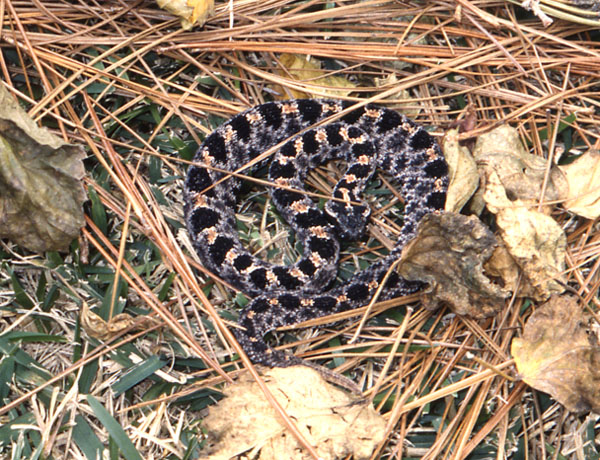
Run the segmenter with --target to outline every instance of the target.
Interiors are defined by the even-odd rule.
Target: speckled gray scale
[[[298,362],[298,358],[270,349],[263,336],[275,328],[362,306],[373,296],[389,267],[399,256],[404,245],[414,236],[418,222],[427,213],[440,211],[444,206],[447,183],[447,166],[436,143],[426,130],[397,112],[370,104],[345,114],[340,120],[322,127],[310,127],[350,106],[349,102],[330,100],[290,100],[259,105],[232,118],[208,136],[195,157],[195,163],[189,170],[184,189],[186,222],[193,245],[205,267],[244,292],[255,297],[240,314],[240,324],[244,329],[235,329],[236,337],[252,361],[271,366],[287,366]],[[231,176],[221,181],[223,174],[212,170],[210,166],[234,172],[266,150],[280,143],[284,143],[275,154],[244,173],[248,174],[270,161],[269,180],[278,185],[271,190],[272,200],[279,212],[292,227],[303,246],[303,257],[291,266],[273,265],[254,256],[241,244],[236,230],[234,208],[241,181]],[[371,210],[365,205],[354,205],[376,168],[380,168],[394,177],[405,200],[404,224],[402,232],[390,254],[354,276],[343,284],[327,291],[336,275],[340,244],[338,238],[358,238],[363,232]],[[333,196],[347,201],[328,201],[323,211],[302,192],[304,180],[309,170],[323,163],[338,158],[346,159],[349,168],[334,189]],[[383,289],[380,299],[409,294],[421,288],[421,283],[407,281],[392,273]]]

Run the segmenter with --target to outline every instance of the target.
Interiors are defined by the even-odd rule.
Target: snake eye
[[[317,101],[309,99],[299,99],[297,103],[298,110],[301,115],[303,120],[307,122],[312,124],[316,122],[321,116],[322,112],[322,104]]]

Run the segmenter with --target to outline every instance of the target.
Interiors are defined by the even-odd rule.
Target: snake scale
[[[236,337],[253,363],[283,367],[300,362],[298,358],[271,348],[264,338],[265,334],[279,327],[359,307],[368,303],[394,261],[398,259],[404,245],[415,235],[418,222],[425,214],[442,211],[449,179],[447,165],[435,140],[425,129],[395,111],[371,104],[343,113],[353,103],[334,100],[297,99],[259,105],[235,116],[207,136],[188,171],[184,192],[186,222],[194,249],[206,268],[253,298],[240,314],[240,328],[235,330]],[[255,164],[247,174],[268,163],[268,180],[272,183],[271,198],[281,216],[290,224],[302,246],[302,257],[292,265],[274,265],[253,255],[240,243],[235,220],[236,200],[243,181],[226,172],[236,172],[274,146],[278,146],[272,156]],[[341,240],[361,238],[371,209],[358,198],[376,169],[384,171],[394,179],[405,202],[402,231],[390,253],[341,284],[329,289],[335,279]],[[304,180],[309,170],[333,159],[344,159],[349,166],[333,190],[332,198],[322,209],[304,193]],[[409,282],[391,271],[379,298],[384,299],[412,293],[423,287],[421,282]],[[337,115],[337,119],[321,126],[321,122]]]

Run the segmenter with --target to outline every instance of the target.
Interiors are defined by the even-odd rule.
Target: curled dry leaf
[[[401,276],[407,279],[427,282],[429,286],[422,291],[424,307],[430,310],[435,310],[443,303],[447,303],[454,313],[480,318],[492,316],[502,308],[509,293],[491,282],[483,273],[483,263],[489,258],[497,244],[494,235],[474,216],[469,217],[454,213],[428,214],[420,221],[417,236],[404,248],[398,270]]]
[[[182,28],[187,31],[195,26],[195,25],[202,26],[206,21],[214,12],[214,0],[157,0],[158,6],[163,9],[180,18]]]
[[[600,152],[594,151],[590,151],[580,157],[571,164],[557,167],[565,174],[568,185],[568,193],[566,196],[566,201],[562,204],[567,210],[589,219],[596,219],[600,214]]]
[[[600,411],[600,347],[597,336],[588,329],[588,319],[584,314],[576,298],[569,296],[553,296],[550,300],[536,310],[530,317],[525,325],[522,338],[514,339],[511,346],[511,352],[515,360],[518,371],[524,381],[535,389],[548,393],[572,412]]]
[[[91,337],[101,340],[107,340],[128,328],[135,325],[139,328],[143,327],[142,322],[137,321],[128,314],[124,313],[116,315],[108,321],[106,321],[96,314],[90,311],[86,302],[83,302],[81,314],[81,323],[86,333]],[[154,322],[153,318],[145,317],[143,323],[147,325],[150,322]]]
[[[459,123],[459,132],[466,133],[470,132],[476,128],[477,122],[477,115],[475,107],[473,103],[469,103],[466,108],[465,114],[464,118],[461,119]]]
[[[0,88],[0,237],[9,239],[30,250],[40,252],[52,250],[61,251],[67,250],[70,243],[77,236],[84,223],[82,204],[86,197],[81,182],[85,172],[83,165],[84,152],[81,147],[66,144],[45,129],[38,126],[3,88]]]
[[[478,164],[482,166],[487,175],[491,170],[497,174],[508,198],[513,201],[518,200],[522,203],[538,204],[543,191],[544,202],[560,200],[569,188],[563,173],[555,167],[551,169],[544,189],[544,181],[548,170],[547,159],[528,153],[522,144],[515,129],[507,125],[503,125],[478,137],[473,153]],[[550,214],[551,206],[543,206],[544,212]]]
[[[565,265],[566,245],[566,237],[563,230],[551,217],[539,212],[520,200],[509,200],[498,173],[492,170],[488,170],[484,198],[490,211],[496,214],[496,222],[504,244],[511,256],[522,271],[525,290],[516,292],[520,295],[529,295],[538,300],[545,300],[554,293],[559,293],[563,291],[562,283],[562,274]],[[505,284],[510,285],[512,281],[508,278]]]
[[[264,380],[274,396],[290,416],[306,439],[314,446],[320,458],[330,460],[351,457],[356,460],[369,458],[376,445],[384,439],[385,422],[379,414],[352,396],[325,382],[316,371],[304,366],[287,367],[267,370]],[[208,417],[204,419],[204,427],[212,444],[205,458],[209,460],[227,459],[256,447],[261,448],[260,459],[279,459],[302,460],[312,458],[301,449],[293,436],[284,428],[276,414],[252,378],[247,375],[225,390],[226,398],[217,405],[210,408]]]
[[[314,59],[310,60],[303,55],[299,55],[288,53],[283,53],[279,60],[283,68],[279,73],[283,77],[292,79],[299,82],[306,83],[309,87],[315,85],[315,92],[311,93],[309,90],[303,91],[287,87],[284,88],[278,85],[274,85],[274,88],[277,93],[277,98],[282,100],[292,98],[322,97],[326,96],[339,97],[343,97],[347,96],[352,92],[356,85],[345,78],[333,75],[323,77],[324,72],[321,68],[320,62]]]
[[[476,191],[479,185],[479,175],[476,163],[468,148],[459,145],[457,128],[447,132],[443,140],[443,151],[447,164],[448,162],[450,182],[447,194],[445,210],[449,212],[459,212]]]
[[[495,249],[488,261],[484,265],[486,273],[495,278],[502,280],[503,287],[507,290],[513,292],[517,291],[518,297],[530,297],[535,298],[537,295],[534,288],[527,282],[520,280],[520,276],[521,270],[501,240],[500,243]]]

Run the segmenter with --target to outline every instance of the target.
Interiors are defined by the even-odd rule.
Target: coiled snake
[[[348,112],[329,125],[312,127],[318,123],[341,112],[353,104],[334,100],[297,100],[261,104],[231,118],[206,138],[188,172],[184,193],[186,222],[193,245],[205,267],[254,298],[241,313],[236,337],[252,361],[270,366],[285,366],[298,363],[298,359],[270,348],[263,336],[275,328],[365,305],[377,290],[391,264],[399,257],[403,247],[415,234],[418,222],[425,214],[442,210],[444,205],[448,180],[447,165],[433,137],[423,128],[397,112],[371,104]],[[238,236],[235,217],[236,198],[242,182],[234,176],[227,177],[226,171],[234,172],[270,148],[287,140],[272,157],[258,163],[253,169],[270,161],[268,180],[277,186],[271,190],[272,201],[296,233],[296,238],[302,242],[303,256],[291,266],[274,265],[257,258],[242,246]],[[396,179],[405,203],[403,228],[391,252],[341,285],[326,290],[336,276],[340,239],[358,238],[363,232],[371,210],[357,198],[377,167]],[[311,168],[336,158],[346,159],[349,167],[334,189],[333,198],[322,210],[302,192],[304,179]],[[392,271],[379,299],[390,298],[416,292],[423,284],[404,280]]]

